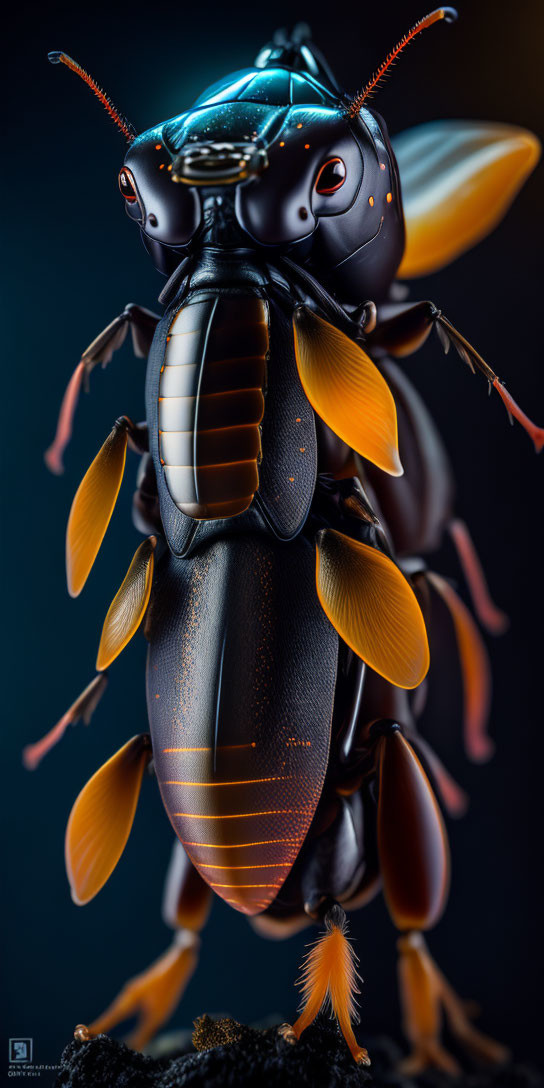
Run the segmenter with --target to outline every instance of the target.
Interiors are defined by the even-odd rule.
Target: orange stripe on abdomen
[[[194,865],[216,893],[243,912],[250,914],[258,912],[275,897],[297,857],[299,843],[296,834],[285,834],[312,815],[309,809],[297,802],[297,790],[291,774],[262,775],[255,769],[259,764],[259,748],[247,745],[216,752],[214,772],[212,749],[192,750],[186,749],[162,752],[158,774],[163,799],[173,824]]]

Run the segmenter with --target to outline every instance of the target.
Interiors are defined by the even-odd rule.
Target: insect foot
[[[294,1045],[297,1041],[297,1037],[294,1031],[292,1026],[288,1023],[284,1023],[278,1026],[278,1034],[284,1041],[290,1045]]]

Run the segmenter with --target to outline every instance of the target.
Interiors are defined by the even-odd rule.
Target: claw
[[[399,1071],[408,1076],[415,1076],[420,1074],[430,1067],[436,1068],[448,1073],[453,1076],[459,1076],[461,1068],[454,1058],[437,1042],[426,1041],[420,1044],[404,1059],[399,1064]]]
[[[297,1042],[297,1036],[291,1024],[285,1022],[278,1027],[278,1034],[284,1041],[290,1045],[295,1045]]]

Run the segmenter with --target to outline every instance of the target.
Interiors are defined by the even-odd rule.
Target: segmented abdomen
[[[169,491],[179,510],[196,519],[214,520],[240,514],[249,507],[259,484],[258,464],[261,449],[259,425],[264,411],[263,391],[268,343],[267,309],[265,302],[255,295],[213,297],[187,304],[177,314],[170,328],[159,385],[159,450]]]
[[[285,546],[263,535],[220,537],[183,560],[166,551],[156,566],[147,630],[149,641],[147,695],[156,777],[170,822],[196,868],[216,893],[245,914],[257,914],[275,899],[301,848],[319,801],[327,766],[337,666],[338,637],[322,611],[315,592],[314,549],[302,535]]]
[[[264,910],[276,896],[297,857],[305,829],[311,820],[318,798],[313,781],[305,782],[313,754],[307,746],[308,741],[280,734],[273,745],[266,747],[256,731],[256,738],[248,742],[204,745],[191,743],[192,738],[154,750],[158,779],[164,802],[173,825],[194,865],[214,891],[242,913],[254,914]]]

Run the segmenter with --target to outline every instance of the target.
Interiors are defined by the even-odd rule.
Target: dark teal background
[[[126,981],[165,949],[171,936],[160,920],[160,901],[173,837],[154,782],[145,781],[131,839],[113,878],[96,900],[82,910],[71,903],[63,863],[63,831],[74,797],[93,771],[130,736],[146,729],[143,640],[136,639],[111,670],[109,688],[89,728],[76,727],[33,775],[21,768],[20,749],[48,729],[90,680],[103,616],[139,541],[129,515],[137,460],[130,456],[120,500],[97,564],[80,599],[69,600],[64,579],[64,528],[74,490],[118,414],[142,417],[144,366],[127,344],[105,372],[93,373],[91,396],[82,398],[63,478],[52,478],[42,464],[65,384],[84,346],[131,300],[154,309],[162,285],[123,209],[116,183],[124,142],[88,91],[69,71],[47,65],[47,50],[64,49],[87,67],[140,130],[182,111],[210,81],[250,62],[278,24],[305,17],[334,68],[354,90],[424,9],[415,2],[334,5],[241,3],[81,3],[13,5],[3,54],[2,303],[3,706],[2,797],[4,804],[3,920],[6,1036],[34,1037],[35,1061],[55,1062],[76,1023],[94,1018]],[[499,749],[494,761],[480,769],[465,763],[460,744],[459,706],[433,689],[429,712],[438,749],[472,797],[469,815],[452,827],[453,881],[449,910],[430,940],[432,952],[461,993],[482,1002],[484,1028],[514,1045],[519,1055],[539,1055],[542,958],[539,950],[542,802],[542,706],[543,460],[536,458],[521,427],[510,428],[498,396],[488,400],[486,384],[432,341],[404,366],[426,397],[451,452],[459,487],[458,509],[471,526],[497,600],[513,619],[509,634],[491,646],[496,684],[492,728]],[[393,132],[434,117],[498,119],[537,129],[543,115],[542,38],[544,15],[538,1],[520,0],[505,18],[496,2],[462,2],[459,24],[434,28],[413,45],[376,101]],[[525,408],[544,423],[542,356],[542,167],[493,236],[442,273],[414,285],[414,297],[432,298],[486,357]],[[295,1006],[294,982],[310,931],[279,945],[258,939],[244,918],[217,901],[204,936],[200,966],[172,1023],[186,1026],[202,1011],[224,1011],[249,1022],[273,1011],[290,1015]],[[380,899],[351,919],[364,979],[361,1033],[399,1032],[393,928]],[[446,546],[437,569],[458,576],[454,553]],[[0,1048],[0,1079],[8,1071]]]

